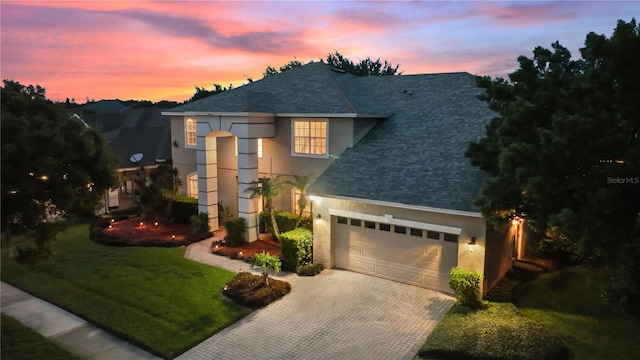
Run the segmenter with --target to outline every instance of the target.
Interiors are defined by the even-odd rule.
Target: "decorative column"
[[[196,153],[197,159],[198,189],[198,212],[207,212],[209,216],[209,223],[212,231],[218,230],[219,226],[218,209],[217,153],[217,142],[215,136],[198,136],[197,141],[197,149]]]
[[[258,203],[259,199],[250,199],[250,194],[245,191],[251,182],[258,180],[259,175],[258,170],[258,142],[256,138],[242,138],[238,137],[237,141],[238,153],[238,215],[246,220],[247,227],[246,240],[250,242],[258,239]]]

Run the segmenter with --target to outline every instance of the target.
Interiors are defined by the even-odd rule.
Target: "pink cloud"
[[[473,6],[479,11],[479,15],[487,19],[493,24],[500,26],[513,27],[517,27],[537,25],[547,23],[570,20],[576,16],[575,6],[583,6],[583,4],[564,2],[544,2],[524,3],[512,2],[508,3],[498,2],[474,2]]]

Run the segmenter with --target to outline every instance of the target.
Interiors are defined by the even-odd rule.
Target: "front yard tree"
[[[49,220],[88,212],[92,214],[104,196],[105,191],[117,185],[116,160],[109,145],[99,131],[89,127],[83,122],[64,113],[62,106],[45,99],[45,88],[24,85],[10,80],[4,80],[4,87],[0,88],[1,96],[1,159],[2,163],[1,188],[1,221],[3,236],[7,237],[14,233],[27,231],[35,243],[34,251],[41,253],[49,252],[49,245],[60,229],[60,224],[54,224]]]
[[[279,179],[279,177],[272,178],[268,177],[262,177],[255,181],[251,182],[245,192],[250,194],[250,199],[258,198],[262,198],[264,205],[264,211],[268,213],[271,224],[271,231],[278,241],[280,241],[280,236],[275,214],[275,210],[273,204],[273,200],[279,196],[283,188],[283,184]]]
[[[572,60],[570,52],[556,41],[550,49],[535,47],[532,58],[519,56],[519,69],[509,75],[509,79],[478,78],[478,85],[487,90],[482,97],[498,115],[487,127],[485,137],[470,145],[466,153],[472,164],[490,172],[493,176],[485,185],[475,204],[487,218],[494,222],[516,216],[524,218],[536,229],[551,236],[552,240],[568,242],[572,251],[583,259],[595,260],[618,266],[619,270],[614,276],[609,293],[625,307],[640,301],[640,278],[632,276],[640,271],[640,184],[640,66],[640,28],[633,19],[629,23],[620,20],[611,38],[591,33],[587,35],[580,59]]]

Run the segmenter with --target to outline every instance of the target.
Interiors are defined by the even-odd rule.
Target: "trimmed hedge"
[[[323,270],[324,270],[324,267],[322,263],[313,263],[311,264],[307,264],[299,266],[298,266],[297,270],[297,274],[300,276],[314,276],[318,274]]]
[[[281,234],[280,244],[282,255],[282,269],[286,271],[296,271],[298,267],[312,263],[312,256],[313,234],[309,229],[299,228]]]
[[[174,222],[179,223],[189,223],[192,216],[198,214],[198,208],[197,199],[191,197],[185,196],[179,196],[172,200],[171,207],[170,217]]]
[[[245,243],[246,221],[244,218],[238,217],[232,217],[225,220],[225,226],[227,233],[224,238],[226,245],[232,247],[239,246]]]
[[[276,220],[280,233],[284,233],[295,229],[297,214],[291,212],[281,211],[277,211],[275,214]],[[301,217],[300,227],[312,230],[312,224],[311,217]],[[260,221],[266,224],[267,228],[271,229],[269,214],[263,211],[260,215]]]
[[[480,283],[482,276],[475,271],[463,269],[458,267],[453,267],[450,272],[450,276],[449,285],[454,292],[457,300],[463,305],[475,309],[480,308],[482,305],[480,290]]]

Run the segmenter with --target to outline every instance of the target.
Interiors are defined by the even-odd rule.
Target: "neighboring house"
[[[249,242],[257,239],[260,202],[244,192],[250,182],[264,176],[280,176],[285,181],[293,175],[314,175],[309,191],[314,222],[314,259],[329,267],[341,268],[448,292],[449,270],[455,265],[484,274],[483,292],[487,292],[511,267],[512,257],[519,257],[521,224],[494,230],[472,205],[488,175],[470,164],[464,153],[469,143],[483,137],[486,125],[495,114],[476,96],[481,93],[472,74],[464,73],[363,77],[357,77],[323,63],[311,63],[162,113],[171,117],[174,164],[186,180],[182,191],[198,198],[199,210],[210,213],[212,229],[218,229],[218,204],[229,206],[232,213],[247,219]],[[278,209],[295,210],[296,194],[291,190],[275,203]]]
[[[105,136],[111,145],[119,161],[117,169],[121,185],[116,189],[112,189],[105,197],[105,207],[100,211],[103,213],[115,208],[122,210],[136,206],[134,194],[134,185],[133,178],[138,170],[142,167],[146,172],[156,167],[160,163],[168,161],[171,156],[171,132],[169,117],[161,115],[161,109],[153,107],[127,106],[116,100],[105,100],[92,103],[73,109],[74,114],[87,124],[100,130]]]

